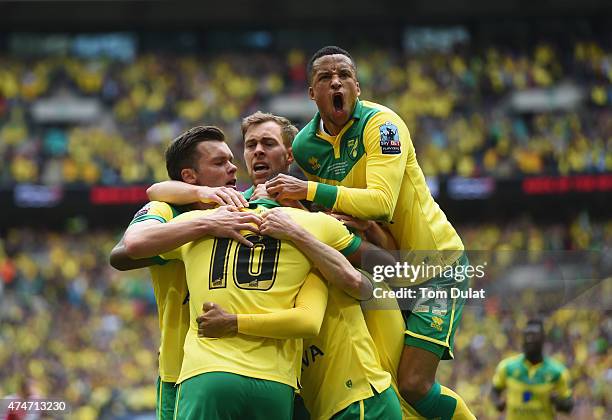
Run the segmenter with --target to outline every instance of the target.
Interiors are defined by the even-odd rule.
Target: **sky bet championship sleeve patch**
[[[398,128],[392,123],[387,121],[379,127],[380,135],[380,142],[381,150],[382,154],[401,154],[401,145],[400,141]]]

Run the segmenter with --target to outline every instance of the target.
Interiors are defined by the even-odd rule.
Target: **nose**
[[[333,75],[331,81],[331,85],[332,89],[339,89],[342,85],[341,79],[340,79],[339,75]]]
[[[254,151],[255,156],[261,156],[264,152],[264,147],[261,143],[257,143],[257,144]]]
[[[229,162],[228,172],[231,174],[235,173],[237,171],[237,167],[233,162]]]

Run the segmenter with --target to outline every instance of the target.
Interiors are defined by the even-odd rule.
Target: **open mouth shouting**
[[[342,114],[344,111],[344,96],[341,92],[337,92],[332,95],[332,102],[334,114],[339,115],[337,114]]]
[[[270,169],[269,165],[267,163],[263,162],[257,162],[253,164],[253,174],[258,178],[266,177],[267,176]]]
[[[234,189],[236,189],[236,178],[234,178],[226,182],[225,186]]]

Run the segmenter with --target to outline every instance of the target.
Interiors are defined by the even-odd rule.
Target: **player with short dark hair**
[[[523,354],[507,358],[501,361],[497,367],[493,381],[492,398],[498,410],[503,411],[507,409],[507,419],[547,420],[555,418],[555,409],[562,412],[569,413],[573,407],[572,395],[569,372],[563,364],[551,358],[544,356],[543,349],[545,338],[543,322],[540,318],[529,319],[523,333]],[[502,397],[505,390],[508,398]]]
[[[159,323],[161,335],[159,353],[159,375],[156,394],[156,411],[159,419],[173,419],[176,393],[175,384],[179,376],[183,357],[183,344],[189,326],[188,293],[183,263],[179,261],[164,261],[156,257],[159,252],[173,248],[181,244],[208,234],[223,237],[231,237],[250,245],[239,232],[245,229],[256,230],[252,223],[260,223],[257,215],[233,213],[226,207],[201,218],[190,220],[184,227],[167,223],[186,209],[165,202],[151,201],[137,212],[121,240],[114,248],[110,256],[110,265],[121,270],[149,267],[158,310]],[[197,193],[198,198],[209,203],[233,204],[241,197],[234,189],[236,168],[232,161],[233,157],[229,148],[225,142],[223,132],[216,127],[196,127],[184,133],[172,142],[166,154],[172,161],[168,166],[169,177],[176,176]],[[158,248],[151,249],[151,243]]]
[[[293,156],[310,181],[305,181],[283,174],[267,182],[267,190],[279,200],[309,200],[338,212],[364,219],[384,221],[400,250],[422,252],[421,258],[431,264],[445,266],[468,265],[462,241],[432,197],[418,162],[408,129],[400,117],[393,111],[381,105],[359,99],[361,92],[354,61],[346,51],[336,46],[327,46],[316,52],[310,60],[308,96],[317,104],[318,113],[297,135],[293,144]],[[422,299],[411,304],[406,319],[406,337],[398,374],[400,394],[423,416],[429,418],[473,417],[462,399],[435,380],[439,360],[452,358],[454,336],[461,317],[464,299],[451,299],[447,300]],[[467,288],[467,281],[460,283],[440,277],[418,279],[419,287],[448,290],[452,287]]]

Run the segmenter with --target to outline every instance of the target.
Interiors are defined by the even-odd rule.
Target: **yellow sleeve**
[[[506,387],[506,367],[507,363],[504,362],[506,361],[502,361],[497,367],[495,373],[493,377],[493,387],[497,389],[505,389]]]
[[[134,216],[129,225],[147,220],[156,220],[162,223],[165,223],[173,219],[176,213],[168,203],[156,201],[151,201],[141,208]]]
[[[362,241],[360,237],[350,232],[344,224],[338,220],[324,213],[316,213],[316,215],[322,219],[319,223],[322,228],[324,235],[321,239],[322,242],[339,251],[344,255],[348,256],[355,252],[359,247]]]
[[[326,308],[328,293],[328,288],[317,272],[310,272],[297,295],[294,308],[266,314],[237,314],[238,333],[249,335],[278,339],[303,338],[313,337],[318,335]]]
[[[564,368],[555,386],[555,391],[559,397],[564,399],[571,397],[572,393],[571,388],[571,381],[569,371],[567,368]]]
[[[333,202],[333,210],[348,214],[358,218],[390,221],[393,215],[399,194],[409,153],[414,153],[414,148],[411,141],[408,129],[403,121],[395,113],[388,111],[381,111],[373,116],[366,124],[363,135],[363,140],[366,152],[366,158],[367,188],[349,188],[341,186],[333,186],[309,181],[308,195],[317,201],[317,197],[321,197],[322,204]],[[382,139],[388,129],[397,134],[399,143],[383,145]]]

